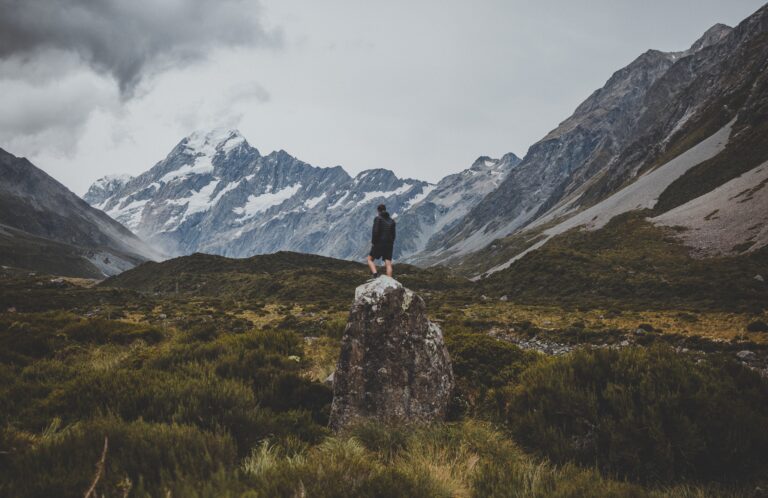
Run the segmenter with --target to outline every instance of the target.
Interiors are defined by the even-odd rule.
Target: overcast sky
[[[465,168],[479,155],[498,157],[511,150],[521,156],[617,70],[648,49],[683,50],[717,21],[733,26],[764,4],[759,0],[537,0],[431,1],[275,0],[0,0],[0,147],[29,159],[80,195],[94,179],[110,173],[141,173],[163,158],[180,139],[198,128],[237,127],[263,154],[280,148],[315,166],[342,165],[351,175],[370,168],[390,168],[399,175],[432,181]]]

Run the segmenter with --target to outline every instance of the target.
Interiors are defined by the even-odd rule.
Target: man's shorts
[[[377,259],[392,260],[393,250],[393,244],[382,243],[378,243],[373,245],[369,254],[373,259]]]

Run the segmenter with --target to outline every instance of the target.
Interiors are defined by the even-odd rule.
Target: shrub
[[[757,320],[752,322],[748,324],[746,328],[748,332],[768,332],[768,323],[761,320]]]
[[[90,320],[81,320],[63,327],[60,333],[72,340],[82,343],[101,344],[109,343],[120,344],[128,344],[140,338],[151,345],[163,340],[163,334],[161,330],[150,326],[133,324],[124,322],[100,319],[92,319]]]
[[[49,357],[55,352],[60,352],[68,347],[79,347],[85,344],[128,344],[137,340],[142,340],[152,345],[163,340],[163,333],[158,329],[150,326],[103,319],[84,319],[72,314],[60,312],[44,313],[20,314],[11,318],[7,316],[0,317],[0,362],[26,365],[36,359]]]
[[[582,351],[534,365],[522,375],[519,384],[508,389],[507,419],[515,434],[524,445],[559,462],[573,460],[585,464],[595,464],[606,472],[645,482],[667,482],[678,479],[731,480],[758,470],[768,449],[768,439],[764,429],[768,424],[768,388],[759,375],[730,362],[698,363],[665,347],[656,346],[650,349],[636,348]]]
[[[464,406],[453,407],[456,410],[491,415],[501,412],[503,400],[499,389],[511,382],[516,381],[522,371],[539,357],[536,353],[524,351],[515,345],[495,339],[484,334],[472,333],[457,333],[446,336],[446,342],[451,358],[457,386],[457,395]]]
[[[195,427],[180,425],[154,424],[141,421],[127,422],[111,417],[78,424],[61,432],[50,435],[30,446],[16,450],[9,463],[0,469],[0,495],[34,498],[61,497],[82,497],[94,477],[96,464],[100,458],[106,435],[108,439],[106,467],[98,486],[98,495],[121,496],[120,487],[126,476],[134,484],[141,482],[144,489],[153,489],[155,497],[161,494],[163,482],[183,476],[188,478],[205,479],[223,466],[233,466],[236,454],[234,444],[230,436],[202,431]]]
[[[490,460],[480,462],[473,478],[473,496],[488,498],[636,498],[648,497],[648,493],[639,486],[619,481],[606,479],[593,469],[581,469],[571,464],[559,467],[543,462],[518,457],[500,461]]]
[[[203,429],[229,431],[236,440],[241,454],[245,454],[254,445],[268,436],[293,434],[311,441],[318,441],[327,431],[314,422],[310,413],[292,410],[281,414],[259,405],[253,391],[238,380],[226,379],[207,373],[193,377],[183,372],[172,373],[148,369],[138,370],[117,369],[106,375],[101,372],[87,372],[61,385],[47,397],[27,406],[20,417],[20,423],[31,429],[43,426],[52,417],[61,416],[67,423],[109,413],[117,415],[126,420],[142,419],[154,422],[193,424]]]
[[[328,438],[319,445],[299,454],[287,455],[278,447],[265,444],[258,448],[245,460],[244,469],[250,480],[249,485],[256,496],[310,496],[320,498],[381,498],[406,496],[415,498],[424,497],[449,497],[448,493],[439,493],[440,484],[426,476],[414,477],[406,475],[397,469],[384,466],[354,438]]]

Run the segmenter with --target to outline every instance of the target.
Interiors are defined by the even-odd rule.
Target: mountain
[[[60,275],[99,278],[118,273],[141,262],[160,256],[124,227],[99,210],[93,208],[58,182],[24,158],[20,158],[0,149],[0,256],[1,264]]]
[[[476,205],[462,221],[429,242],[425,251],[414,258],[423,263],[450,263],[470,274],[480,275],[502,270],[557,235],[582,226],[596,231],[616,215],[636,209],[652,209],[655,217],[698,198],[749,172],[738,184],[761,193],[759,166],[768,159],[768,71],[768,5],[732,29],[719,23],[709,30],[686,51],[671,53],[650,50],[614,75],[575,110],[574,114],[533,146],[497,189]],[[753,207],[747,211],[753,220],[737,235],[733,233],[736,225],[730,222],[731,234],[742,242],[753,241],[746,249],[755,250],[761,247],[768,214]],[[685,243],[696,242],[699,255],[707,253],[703,239],[692,234],[679,237]],[[674,219],[671,215],[657,222],[669,224]],[[700,227],[691,221],[685,226],[694,231]],[[707,238],[727,237],[722,233]],[[700,201],[697,213],[705,209]],[[757,201],[759,194],[748,198]]]
[[[185,138],[161,161],[144,173],[134,178],[104,178],[93,184],[84,198],[171,256],[201,252],[237,257],[287,250],[351,259],[363,258],[369,248],[370,227],[377,203],[385,203],[393,216],[402,217],[400,239],[407,242],[398,245],[396,256],[401,257],[423,248],[431,236],[455,222],[499,183],[519,160],[513,153],[499,160],[482,158],[466,171],[446,178],[436,185],[413,179],[400,179],[393,172],[383,169],[366,170],[352,178],[342,167],[320,168],[303,162],[282,150],[263,155],[236,130],[214,130],[207,132],[197,132]]]
[[[124,175],[108,175],[101,178],[91,185],[89,189],[83,197],[85,201],[92,205],[102,203],[112,196],[113,196],[115,192],[123,187],[129,181],[133,178],[132,176],[123,174]]]
[[[513,153],[507,153],[500,159],[495,159],[485,156],[478,158],[469,169],[447,176],[426,190],[423,199],[416,199],[400,217],[398,229],[402,235],[397,245],[399,255],[409,261],[418,262],[416,255],[425,249],[431,239],[450,229],[462,220],[466,214],[488,194],[496,189],[509,173],[522,160]]]

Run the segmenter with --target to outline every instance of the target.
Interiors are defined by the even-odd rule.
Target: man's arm
[[[372,236],[371,243],[375,244],[378,239],[380,230],[379,223],[379,219],[377,216],[374,220],[372,232]]]
[[[394,243],[396,236],[396,223],[393,219],[392,228],[392,240]]]

